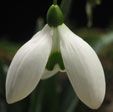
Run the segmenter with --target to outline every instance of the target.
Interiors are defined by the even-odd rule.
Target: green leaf
[[[42,103],[43,100],[45,88],[44,89],[45,83],[45,82],[42,81],[42,82],[38,84],[38,86],[33,92],[30,97],[30,103],[29,112],[42,112],[42,108],[43,102]]]
[[[64,94],[61,96],[63,96],[61,106],[60,112],[75,112],[77,105],[78,107],[79,100],[76,95],[70,83],[69,84],[69,80],[68,80],[66,85],[66,89],[64,90]]]
[[[30,104],[29,112],[42,112],[46,110],[50,112],[57,112],[59,101],[58,103],[59,97],[59,96],[56,90],[56,84],[57,76],[55,76],[46,80],[42,80],[38,85],[37,87],[33,92],[30,97],[31,97]]]
[[[68,17],[71,6],[72,2],[72,0],[62,0],[61,5],[62,6],[60,6],[64,16],[64,20],[66,20]]]

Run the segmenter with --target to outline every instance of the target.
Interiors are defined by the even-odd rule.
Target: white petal
[[[64,63],[69,79],[77,95],[80,99],[83,102],[88,106],[93,109],[95,109],[99,108],[103,101],[105,94],[105,81],[103,69],[101,64],[96,54],[92,48],[83,40],[73,33],[64,25],[63,25],[58,28],[59,35],[61,39],[61,44],[60,42],[61,48],[61,50]]]
[[[20,100],[24,98],[32,92],[38,83],[45,68],[48,58],[49,57],[52,45],[52,38],[51,40],[52,30],[47,24],[43,29],[43,30],[39,32],[34,36],[36,38],[33,38],[20,48],[16,55],[15,56],[9,68],[7,77],[6,82],[6,94],[7,102],[9,103],[13,103]]]
[[[46,79],[51,77],[57,73],[57,72],[61,70],[60,69],[59,65],[55,65],[54,69],[52,71],[48,71],[46,68],[41,78],[42,79]]]

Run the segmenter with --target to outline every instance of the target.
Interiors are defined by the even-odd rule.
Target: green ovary
[[[63,70],[65,69],[62,57],[60,52],[57,51],[57,52],[50,53],[52,54],[50,55],[46,66],[47,70],[51,71],[51,69],[52,71],[57,63],[62,71]]]

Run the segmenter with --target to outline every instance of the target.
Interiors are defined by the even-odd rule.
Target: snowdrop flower
[[[45,79],[50,77],[52,76],[59,71],[64,72],[66,72],[69,79],[72,85],[74,90],[81,101],[86,104],[89,108],[95,109],[99,108],[103,101],[105,93],[105,81],[103,69],[98,57],[97,56],[93,49],[82,39],[78,36],[73,33],[63,22],[63,16],[61,11],[58,5],[52,5],[49,9],[47,15],[47,23],[43,29],[37,33],[26,43],[20,48],[14,57],[8,71],[6,82],[6,98],[8,103],[13,103],[22,99],[28,96],[36,87],[41,79]]]

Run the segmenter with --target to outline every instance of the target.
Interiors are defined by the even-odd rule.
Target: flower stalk
[[[57,5],[57,0],[53,0],[53,4],[56,5]]]

